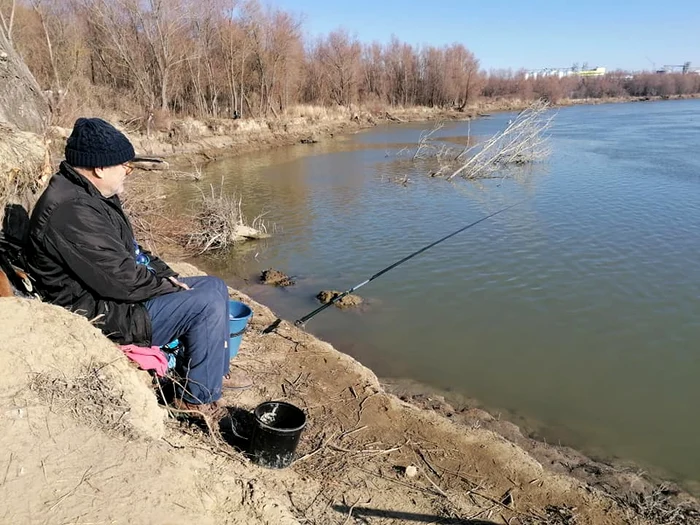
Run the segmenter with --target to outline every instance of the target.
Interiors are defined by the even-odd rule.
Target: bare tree
[[[146,42],[155,60],[160,90],[160,103],[162,111],[167,111],[169,107],[170,83],[176,67],[188,59],[179,37],[186,28],[188,16],[185,3],[174,0],[148,0],[148,10],[138,10],[139,3],[135,1],[131,4],[131,11],[141,22]]]
[[[425,104],[431,107],[442,107],[446,104],[447,98],[445,86],[445,81],[446,63],[444,50],[434,47],[424,48],[421,54],[421,65],[423,73],[423,87],[421,97],[421,101]]]
[[[5,0],[0,3],[0,29],[10,44],[12,44],[12,36],[16,7],[16,0],[7,1]],[[9,13],[4,13],[9,10]]]
[[[388,90],[389,96],[388,101],[393,105],[397,105],[408,106],[414,102],[415,91],[418,69],[415,51],[410,45],[401,42],[395,37],[393,37],[387,47],[385,54],[385,64],[389,86]]]
[[[370,45],[363,46],[362,56],[362,69],[361,96],[366,100],[370,100],[374,99],[384,101],[387,96],[387,86],[384,62],[384,54],[383,49],[380,43],[375,42]]]
[[[360,69],[361,47],[356,38],[351,38],[345,30],[339,30],[330,33],[327,38],[320,41],[316,50],[317,55],[323,66],[324,78],[328,83],[330,96],[334,103],[344,106],[348,106],[357,100]]]
[[[151,110],[155,107],[157,101],[163,111],[168,111],[171,93],[171,81],[178,67],[191,57],[184,37],[188,24],[188,4],[181,0],[147,0],[143,2],[136,0],[121,0],[117,2],[110,0],[83,0],[90,14],[90,22],[95,28],[93,45],[104,46],[100,53],[107,51],[126,69]]]
[[[230,0],[224,10],[224,20],[218,25],[218,34],[219,46],[222,56],[223,66],[226,73],[226,82],[233,111],[242,116],[243,112],[244,89],[246,61],[252,47],[247,37],[246,20],[236,20],[236,13],[240,3],[236,0]]]
[[[252,38],[253,71],[258,76],[259,88],[259,103],[258,110],[262,115],[270,111],[277,115],[276,107],[281,111],[285,107],[294,72],[298,67],[301,49],[300,28],[300,23],[283,11],[278,10],[265,13],[258,11],[257,23],[251,24],[250,34]]]
[[[299,19],[284,10],[265,7],[257,0],[0,0],[0,32],[18,51],[42,88],[52,93],[52,117],[67,125],[70,116],[89,108],[98,112],[104,109],[117,110],[133,121],[168,123],[168,113],[198,117],[223,115],[281,116],[290,105],[301,103],[316,105],[362,105],[373,111],[387,112],[382,106],[427,106],[462,111],[483,99],[504,109],[542,98],[554,104],[568,98],[644,97],[700,94],[700,76],[691,74],[633,74],[618,71],[598,77],[570,75],[563,78],[527,76],[524,71],[480,71],[478,59],[463,45],[416,47],[392,37],[389,43],[365,45],[341,29],[309,42],[302,37]]]
[[[468,103],[472,101],[480,92],[483,85],[482,78],[479,72],[479,62],[472,53],[461,44],[455,44],[447,50],[449,68],[450,66],[454,85],[453,88],[456,92],[453,95],[455,99],[455,106],[462,112]]]
[[[176,79],[181,88],[180,93],[187,92],[190,86],[194,100],[189,100],[183,95],[181,104],[182,108],[190,104],[194,105],[198,114],[219,117],[221,110],[221,104],[227,90],[226,80],[228,69],[224,59],[225,53],[221,38],[222,18],[229,7],[235,7],[235,2],[227,2],[223,0],[193,0],[187,9],[189,14],[189,33],[198,37],[186,40],[179,45],[187,45],[189,40],[191,60],[185,61],[185,68],[181,71],[180,77]]]
[[[60,104],[60,98],[62,94],[62,90],[61,81],[58,70],[58,65],[54,53],[52,41],[46,21],[45,4],[40,0],[31,0],[31,4],[39,19],[44,34],[49,61],[53,75],[52,90],[54,105]]]

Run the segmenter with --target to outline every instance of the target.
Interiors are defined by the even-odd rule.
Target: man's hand
[[[186,284],[182,282],[179,281],[176,277],[172,276],[167,279],[174,285],[184,289],[185,290],[190,290],[190,287]]]

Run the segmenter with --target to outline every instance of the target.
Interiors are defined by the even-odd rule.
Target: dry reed
[[[264,214],[258,216],[249,224],[242,211],[242,199],[235,194],[231,194],[224,192],[223,179],[218,190],[210,184],[210,192],[201,191],[201,198],[194,216],[195,227],[189,235],[187,246],[196,248],[199,254],[213,250],[225,250],[246,239],[257,239],[267,237],[267,225],[263,219]]]

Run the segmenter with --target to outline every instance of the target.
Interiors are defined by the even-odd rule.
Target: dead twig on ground
[[[394,452],[400,450],[404,445],[393,447],[386,449],[356,449],[358,450],[349,449],[333,444],[328,444],[329,448],[342,452],[354,454],[371,454],[374,456]]]
[[[89,466],[83,474],[80,480],[75,487],[59,498],[49,509],[49,511],[52,511],[61,503],[67,498],[75,493],[80,486],[85,482],[87,477],[89,473],[93,466]]]
[[[332,434],[327,440],[321,442],[321,443],[314,451],[303,456],[297,459],[296,462],[301,462],[306,460],[312,457],[325,448],[336,436],[336,434]]]
[[[348,514],[346,519],[343,523],[343,525],[347,525],[350,521],[352,518],[352,513],[355,508],[361,500],[363,498],[358,498],[354,504],[349,508]]]
[[[67,379],[52,377],[46,374],[36,373],[30,383],[30,389],[44,399],[50,402],[50,410],[56,401],[62,402],[62,407],[73,413],[76,418],[92,426],[129,437],[133,436],[133,429],[124,416],[130,412],[130,407],[121,395],[116,395],[108,379],[99,373],[100,368],[91,362],[79,376]]]
[[[14,455],[15,454],[11,453],[2,483],[0,483],[0,487],[6,483],[8,476],[10,468],[14,459]]]
[[[426,456],[422,450],[416,445],[416,446],[414,450],[428,467],[438,478],[442,478],[442,476],[431,464],[427,459]]]

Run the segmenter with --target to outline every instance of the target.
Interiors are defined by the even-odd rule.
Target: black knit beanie
[[[109,123],[99,118],[78,118],[75,123],[71,134],[67,140],[65,151],[65,157],[68,164],[75,167],[83,167],[87,168],[115,166],[132,160],[135,156],[134,148],[126,136]]]

